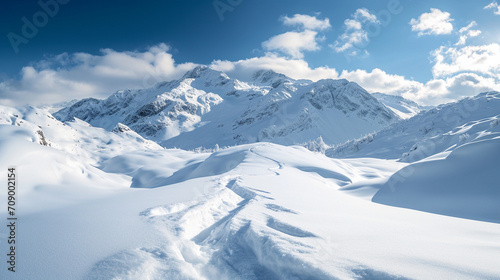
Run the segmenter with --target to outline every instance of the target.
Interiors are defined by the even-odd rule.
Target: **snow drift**
[[[414,163],[395,173],[373,198],[374,202],[457,217],[500,223],[500,173],[498,169],[500,165],[500,136],[490,140],[483,140],[463,145],[452,151],[445,159],[430,160]]]

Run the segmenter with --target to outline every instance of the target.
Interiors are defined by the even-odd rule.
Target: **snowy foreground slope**
[[[0,279],[500,279],[499,259],[500,213],[498,183],[500,140],[496,134],[466,141],[453,150],[435,154],[419,162],[411,163],[371,158],[333,159],[297,146],[284,146],[268,143],[245,144],[209,153],[198,153],[174,149],[164,149],[122,126],[115,127],[112,132],[90,126],[81,120],[64,124],[56,120],[46,111],[32,108],[18,109],[0,107],[0,177],[5,179],[7,166],[16,166],[18,171],[19,200],[18,263],[15,275],[1,267]],[[7,236],[2,228],[0,242],[4,253]],[[0,192],[0,201],[4,205],[6,192]],[[2,210],[0,218],[5,220],[7,214]]]
[[[454,150],[443,159],[434,160],[444,155],[436,155],[432,158],[409,166],[396,173],[372,199],[376,202],[447,215],[485,221],[500,222],[500,171],[500,135],[490,140],[481,140],[463,145]]]
[[[84,99],[53,114],[58,120],[67,121],[76,117],[96,126],[111,130],[119,123],[123,123],[147,139],[153,140],[165,147],[177,147],[185,149],[193,149],[198,147],[213,148],[217,143],[220,147],[259,142],[270,142],[288,145],[302,143],[321,137],[329,144],[340,143],[379,130],[400,118],[357,84],[346,80],[335,80],[327,79],[314,82],[307,80],[296,80],[272,71],[257,71],[252,80],[246,82],[228,77],[225,73],[213,70],[205,66],[200,66],[186,73],[181,79],[162,83],[148,89],[119,91],[104,100]]]

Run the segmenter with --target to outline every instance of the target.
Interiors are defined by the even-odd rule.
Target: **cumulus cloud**
[[[372,14],[365,8],[360,8],[348,19],[344,20],[344,31],[330,47],[340,54],[342,52],[352,56],[363,54],[368,54],[368,52],[364,49],[369,41],[369,36],[368,29],[370,25],[378,26],[380,23],[376,16]]]
[[[219,71],[223,71],[232,77],[242,80],[248,81],[256,71],[269,69],[279,73],[281,73],[295,79],[308,79],[314,81],[322,79],[334,79],[338,78],[338,73],[335,68],[323,67],[311,68],[305,60],[299,59],[293,59],[285,58],[273,53],[267,53],[265,56],[246,59],[235,61],[223,61],[219,60],[213,61],[210,67]]]
[[[456,46],[465,45],[467,39],[478,36],[482,33],[480,30],[474,30],[470,28],[477,26],[477,22],[473,21],[471,23],[464,27],[463,27],[459,30],[459,34],[461,34],[459,38],[459,41],[455,44]]]
[[[268,51],[280,51],[289,56],[293,58],[303,58],[304,56],[303,51],[312,51],[319,50],[318,40],[322,39],[317,37],[317,31],[308,30],[304,30],[306,31],[298,32],[292,31],[277,35],[272,37],[268,40],[262,43],[263,48]]]
[[[403,95],[411,99],[419,101],[423,103],[432,105],[456,100],[468,96],[472,96],[485,91],[500,90],[500,65],[496,62],[500,60],[500,45],[494,43],[488,45],[453,47],[442,46],[430,53],[434,64],[432,68],[433,79],[423,84],[423,87],[416,91],[408,92]],[[468,32],[475,24],[472,24],[462,29],[462,33]]]
[[[416,19],[412,18],[409,23],[412,27],[412,31],[417,31],[419,36],[427,35],[431,35],[450,34],[453,30],[453,26],[451,22],[453,20],[448,12],[444,12],[438,9],[430,8],[431,12],[422,14]]]
[[[315,51],[321,49],[319,43],[325,39],[323,36],[318,36],[318,30],[323,30],[330,27],[329,18],[322,20],[312,16],[299,14],[295,14],[292,18],[285,16],[281,18],[281,20],[285,26],[294,26],[300,28],[301,30],[290,31],[285,33],[274,36],[262,43],[263,49],[267,51],[275,51],[280,52],[294,59],[300,59],[304,57],[304,51]]]
[[[375,22],[378,21],[375,15],[371,14],[366,8],[359,8],[361,9],[357,9],[353,16],[354,19],[361,21]]]
[[[496,15],[500,15],[500,5],[495,1],[492,2],[483,8],[486,9],[492,9],[494,10],[494,14]]]
[[[302,52],[319,48],[317,44],[317,32],[312,30],[304,30],[281,34],[266,41],[266,48],[271,51],[260,57],[254,57],[235,61],[219,60],[213,61],[210,65],[213,69],[226,72],[231,77],[246,81],[250,80],[257,70],[270,69],[296,79],[307,79],[312,80],[344,78],[359,84],[370,92],[382,92],[405,97],[426,105],[434,105],[491,90],[500,90],[500,64],[500,45],[495,43],[490,45],[449,47],[443,46],[431,52],[433,78],[425,82],[415,81],[400,75],[391,74],[377,68],[370,71],[362,69],[338,72],[337,69],[326,66],[313,68],[303,58]],[[176,64],[166,44],[160,44],[143,51],[130,51],[120,52],[109,49],[103,49],[100,54],[77,53],[71,54],[64,53],[24,67],[20,72],[19,78],[6,80],[0,83],[0,103],[7,105],[37,105],[90,97],[104,98],[118,89],[131,88],[147,88],[157,82],[179,78],[187,71],[195,67],[195,63]],[[360,10],[344,23],[348,30],[361,30],[366,22],[377,23],[377,19],[367,11]],[[472,22],[457,32],[469,36],[476,23]],[[283,56],[273,50],[288,54]],[[295,38],[296,34],[302,34]]]
[[[408,98],[414,100],[422,104],[435,105],[455,101],[462,98],[476,95],[482,92],[496,90],[500,90],[500,86],[495,79],[481,76],[474,73],[463,73],[456,75],[441,79],[435,79],[428,81],[418,92],[408,92],[402,95]]]
[[[423,83],[407,79],[404,76],[389,74],[382,70],[376,68],[369,72],[365,70],[344,71],[340,74],[340,78],[344,78],[357,83],[370,92],[381,92],[392,95],[399,95],[424,105],[436,105],[457,100],[466,97],[476,95],[482,92],[494,90],[500,90],[500,86],[495,79],[482,76],[475,73],[462,73],[444,78],[435,78]]]
[[[313,16],[306,15],[300,14],[296,14],[292,17],[285,16],[281,18],[281,20],[285,26],[297,26],[310,30],[324,30],[330,28],[331,26],[328,18],[321,20]]]
[[[341,78],[356,82],[370,92],[381,92],[393,95],[401,95],[408,92],[416,92],[422,87],[421,83],[415,81],[407,80],[404,76],[388,74],[381,69],[375,68],[370,72],[359,69],[352,71],[348,71],[344,70],[340,75]]]
[[[168,51],[168,45],[160,44],[142,52],[136,51],[119,52],[109,49],[103,49],[99,55],[94,55],[86,53],[62,54],[22,68],[19,79],[9,79],[0,83],[0,103],[8,105],[23,105],[27,103],[34,105],[52,103],[88,97],[104,98],[119,89],[130,88],[140,88],[151,87],[154,83],[179,77],[197,65],[192,63],[176,64],[172,56]]]
[[[196,65],[192,63],[176,64],[164,45],[160,45],[143,52],[118,52],[111,50],[103,50],[100,56],[83,53],[63,54],[50,59],[41,61],[32,66],[27,66],[22,69],[20,79],[7,81],[0,83],[1,103],[6,105],[43,104],[89,97],[106,97],[117,89],[150,87],[154,82],[178,78]],[[213,61],[209,66],[215,70],[224,71],[231,77],[246,81],[250,80],[257,70],[270,69],[296,79],[307,79],[312,80],[344,78],[357,83],[370,92],[382,92],[394,95],[400,95],[426,105],[434,105],[491,90],[500,90],[498,79],[498,70],[492,62],[488,63],[487,55],[483,58],[477,57],[472,59],[475,63],[470,64],[470,60],[463,60],[461,56],[468,57],[473,53],[472,57],[481,49],[490,50],[484,54],[494,55],[498,52],[498,46],[486,48],[478,47],[475,52],[468,49],[455,49],[453,59],[443,57],[435,66],[441,70],[436,72],[436,77],[424,83],[412,80],[400,75],[389,74],[378,68],[369,71],[361,69],[339,72],[335,69],[326,66],[313,68],[304,59],[294,59],[281,56],[275,53],[268,53],[263,56],[234,61],[220,60]],[[446,49],[439,49],[438,51],[448,55]],[[460,64],[465,63],[468,67]],[[447,67],[442,67],[446,63]],[[491,74],[496,73],[496,77]]]
[[[500,45],[495,43],[487,45],[471,46],[467,46],[460,48],[443,46],[435,50],[431,54],[435,63],[432,69],[433,75],[436,77],[442,77],[463,72],[474,72],[500,79],[500,66],[498,62],[500,59]]]

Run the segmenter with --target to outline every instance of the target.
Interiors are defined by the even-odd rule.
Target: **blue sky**
[[[254,0],[166,1],[112,1],[42,0],[38,1],[9,1],[0,12],[0,32],[4,35],[0,41],[0,103],[14,105],[48,103],[89,96],[104,97],[119,89],[145,87],[156,81],[176,78],[197,64],[205,64],[243,79],[256,69],[270,68],[296,78],[320,79],[325,78],[345,78],[357,82],[368,90],[404,96],[425,104],[436,104],[475,94],[485,90],[499,89],[500,69],[500,13],[497,3],[490,1],[412,1],[408,0],[360,1],[263,1]],[[25,34],[23,28],[27,21],[36,28]]]

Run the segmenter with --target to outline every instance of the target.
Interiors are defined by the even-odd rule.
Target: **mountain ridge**
[[[397,159],[407,162],[414,162],[440,152],[450,151],[463,144],[483,138],[491,138],[500,133],[498,122],[500,118],[500,92],[486,92],[454,102],[440,105],[435,108],[420,113],[412,117],[390,125],[380,131],[356,140],[350,140],[325,151],[328,156],[339,158],[366,157]]]
[[[159,83],[148,89],[118,91],[103,100],[90,98],[81,100],[55,113],[54,116],[61,121],[68,121],[76,117],[96,126],[111,130],[120,122],[147,139],[155,141],[166,147],[177,147],[190,149],[198,147],[229,146],[248,143],[266,141],[289,145],[312,140],[321,137],[330,144],[337,143],[378,130],[400,119],[397,115],[357,84],[346,80],[325,79],[314,82],[307,80],[295,80],[271,70],[256,71],[250,83],[231,78],[223,72],[214,70],[206,66],[199,66],[185,73],[181,79]],[[207,138],[207,131],[218,131],[217,137]]]

